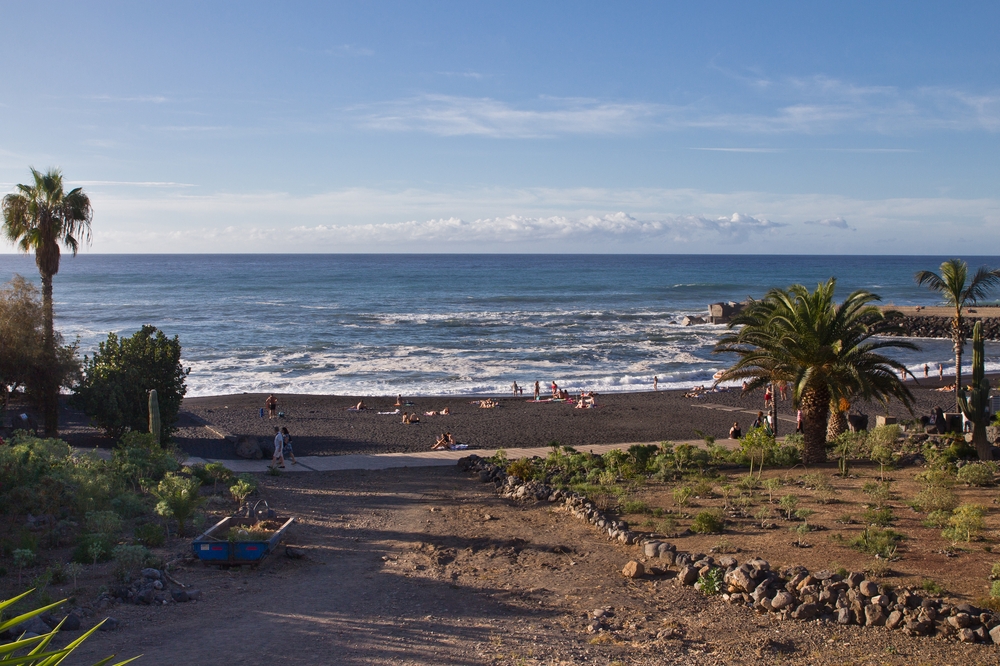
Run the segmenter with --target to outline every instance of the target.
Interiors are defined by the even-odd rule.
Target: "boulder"
[[[891,612],[888,617],[886,621],[885,626],[890,629],[895,629],[899,627],[902,623],[904,619],[903,613],[897,610]]]
[[[235,454],[241,458],[250,459],[260,459],[264,457],[264,452],[257,438],[252,436],[242,436],[236,439],[235,448]]]
[[[947,618],[947,622],[955,629],[961,629],[969,627],[973,624],[973,620],[971,616],[965,613],[959,613]]]
[[[854,619],[852,611],[849,608],[843,607],[838,609],[837,614],[837,623],[843,625],[848,625],[853,624]]]
[[[632,560],[630,561],[623,567],[622,574],[627,578],[633,579],[641,577],[645,574],[644,566],[640,562]]]
[[[729,572],[724,576],[724,580],[734,591],[743,592],[751,592],[757,587],[748,569],[747,564],[742,566]]]
[[[658,548],[661,542],[655,541],[651,541],[645,543],[643,547],[643,553],[645,557],[650,558],[658,557]]]
[[[851,589],[857,588],[865,579],[864,574],[855,572],[849,574],[845,579]]]
[[[791,614],[791,618],[799,620],[807,620],[815,618],[819,613],[819,608],[816,604],[810,603],[803,603],[796,608]]]
[[[975,642],[976,636],[972,630],[968,628],[960,628],[957,633],[958,639],[962,642],[966,643],[970,643]]]
[[[879,594],[878,585],[872,581],[868,580],[863,580],[858,587],[860,593],[866,597],[874,597]]]
[[[681,569],[677,577],[681,584],[689,586],[694,584],[698,579],[698,570],[689,566]]]
[[[100,631],[115,631],[119,627],[119,623],[116,619],[112,617],[107,617],[104,621],[99,628]]]
[[[887,619],[884,609],[880,606],[872,604],[865,606],[865,626],[869,627],[874,626],[885,626]]]
[[[771,600],[771,605],[773,609],[777,611],[792,605],[798,600],[790,593],[786,591],[779,591]]]
[[[994,644],[1000,644],[1000,625],[996,626],[989,631],[989,635],[992,640]]]

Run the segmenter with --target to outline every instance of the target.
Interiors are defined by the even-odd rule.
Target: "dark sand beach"
[[[297,455],[329,455],[425,451],[431,447],[437,435],[447,431],[471,449],[537,447],[555,442],[576,447],[597,444],[700,439],[697,431],[720,439],[725,438],[732,423],[737,420],[745,430],[763,405],[763,391],[743,396],[739,390],[709,394],[699,398],[685,397],[684,390],[599,395],[597,409],[575,409],[573,404],[558,402],[531,402],[529,398],[497,398],[498,407],[484,410],[475,403],[477,396],[403,397],[409,403],[400,410],[420,413],[420,424],[403,425],[401,414],[378,414],[395,410],[396,397],[372,397],[277,394],[283,418],[259,418],[267,394],[242,394],[185,399],[176,443],[190,455],[213,458],[235,458],[234,446],[221,435],[272,437],[274,425],[285,426],[290,430]],[[947,410],[952,403],[951,394],[933,390],[941,385],[935,378],[912,387],[916,400],[915,414],[925,414],[938,404]],[[780,435],[793,431],[795,414],[790,401],[779,402]],[[888,413],[901,418],[911,418],[900,404],[892,404]],[[347,410],[362,399],[371,409],[360,412]],[[452,412],[446,416],[427,416],[423,413],[447,408]],[[871,416],[884,412],[880,406],[860,407]]]

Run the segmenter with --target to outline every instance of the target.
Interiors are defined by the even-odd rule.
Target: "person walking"
[[[265,407],[267,408],[270,420],[276,418],[277,412],[278,402],[276,397],[271,393],[265,401]]]
[[[517,398],[518,392],[518,388],[519,388],[516,381],[514,381],[512,385],[513,396]]]
[[[655,374],[653,380],[653,387],[654,391],[658,391],[658,378]]]
[[[923,367],[923,373],[925,378],[928,378],[929,369],[929,365],[925,363]]]
[[[534,401],[538,401],[539,400],[540,392],[540,385],[539,381],[536,380],[534,384]]]
[[[940,363],[938,364],[939,380],[943,380],[943,364]]]
[[[274,469],[278,467],[283,468],[285,467],[283,454],[284,450],[284,438],[278,426],[274,426],[274,430],[275,434],[274,439],[274,452],[272,455],[272,461],[269,467],[270,469]]]
[[[294,466],[298,463],[293,452],[292,445],[289,432],[286,426],[281,428],[282,440],[282,457],[289,456]]]

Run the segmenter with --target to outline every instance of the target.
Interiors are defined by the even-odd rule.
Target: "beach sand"
[[[331,455],[410,452],[429,450],[437,435],[447,431],[471,449],[510,448],[546,446],[554,441],[570,446],[699,439],[704,435],[725,439],[733,422],[738,420],[745,431],[763,405],[763,391],[744,396],[737,390],[688,399],[680,390],[599,395],[597,409],[575,409],[572,404],[553,402],[534,403],[528,398],[497,398],[498,408],[484,409],[473,403],[477,396],[411,397],[401,410],[420,413],[420,424],[404,425],[400,415],[379,415],[395,409],[395,397],[377,398],[350,396],[276,394],[284,417],[271,420],[258,416],[267,394],[243,394],[185,399],[176,444],[190,455],[208,458],[236,458],[233,444],[223,435],[273,437],[273,426],[287,426],[291,434],[296,455]],[[920,387],[911,387],[917,399],[916,414],[926,414],[937,404],[948,410],[952,402],[951,394],[934,391],[938,380],[922,381]],[[779,435],[793,431],[795,415],[790,401],[779,402]],[[911,418],[903,407],[893,403],[888,412],[901,418]],[[347,411],[361,399],[372,409],[361,412]],[[426,411],[439,411],[448,406],[452,413],[447,416],[423,416]],[[883,412],[881,407],[861,409],[872,417]]]

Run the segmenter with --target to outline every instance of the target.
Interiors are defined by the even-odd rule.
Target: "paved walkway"
[[[454,465],[457,460],[471,454],[487,457],[495,455],[496,449],[472,449],[457,451],[431,451],[411,453],[396,453],[360,455],[297,456],[298,464],[293,465],[290,460],[286,460],[285,472],[316,472],[354,470],[377,470],[393,468],[443,466]],[[235,473],[267,471],[270,460],[253,460],[211,459],[189,457],[184,464],[191,465],[219,462]],[[545,457],[551,452],[551,447],[505,449],[508,459],[537,456]],[[635,443],[580,446],[576,450],[600,454],[615,449],[626,449]],[[691,440],[674,444],[686,443],[701,445],[704,440]],[[643,444],[659,444],[659,442],[648,442]]]

